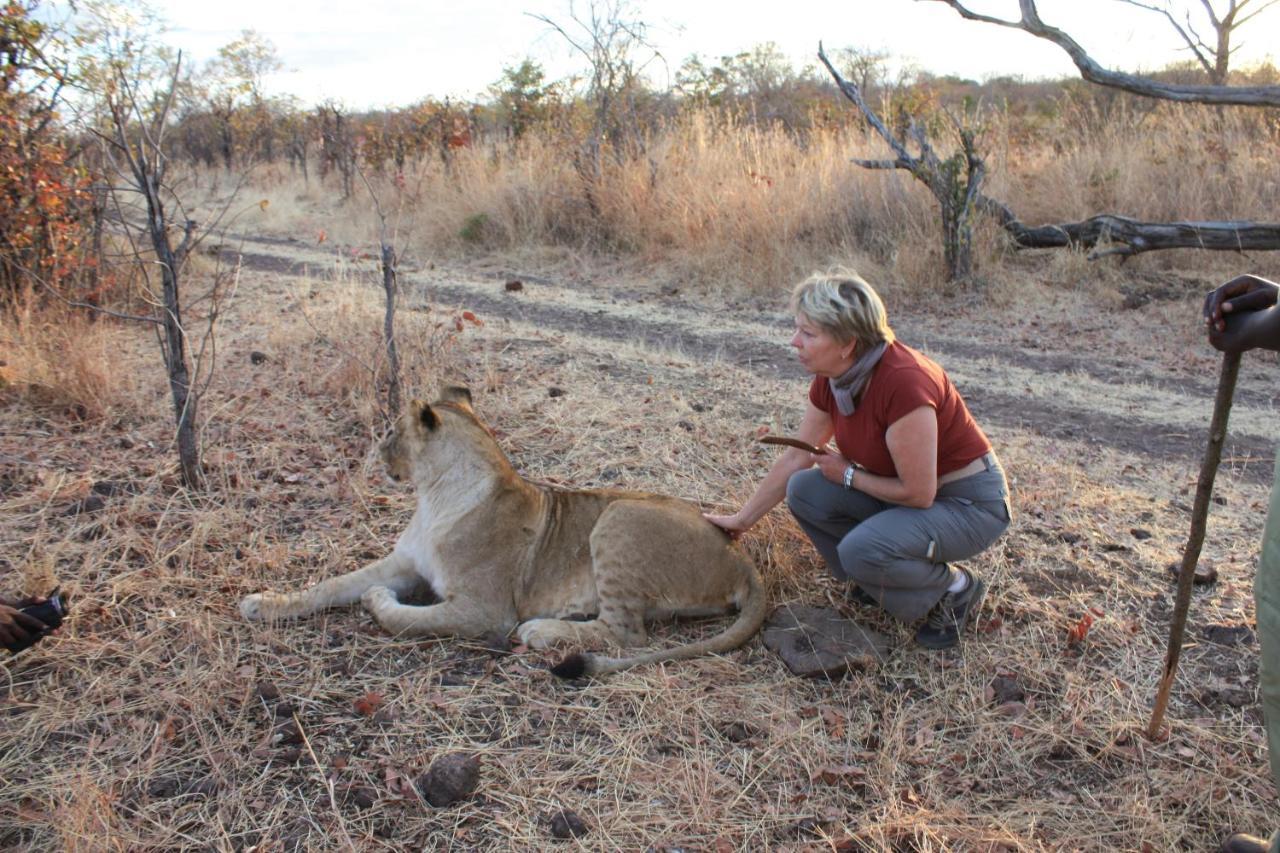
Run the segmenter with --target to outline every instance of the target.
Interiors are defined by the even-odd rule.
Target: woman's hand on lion
[[[705,519],[725,532],[731,539],[736,540],[753,525],[741,519],[740,514],[723,515],[708,513],[702,513]]]

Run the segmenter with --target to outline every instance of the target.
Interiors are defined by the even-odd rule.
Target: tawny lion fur
[[[575,655],[555,670],[561,675],[602,674],[645,663],[724,652],[740,646],[756,633],[765,616],[765,592],[753,563],[689,503],[674,498],[619,490],[565,490],[532,483],[519,476],[471,407],[467,389],[450,388],[435,405],[414,401],[379,450],[393,480],[413,482],[417,493],[417,510],[390,554],[368,566],[295,593],[265,592],[244,597],[239,608],[248,621],[302,617],[323,609],[361,602],[383,628],[394,634],[475,637],[515,631],[520,641],[536,649],[557,646],[591,649],[641,646],[647,641],[646,621],[723,614],[737,606],[739,617],[722,633],[699,642],[630,657]],[[427,581],[439,602],[424,607],[401,604],[396,597]],[[586,621],[569,621],[568,616],[595,617]]]

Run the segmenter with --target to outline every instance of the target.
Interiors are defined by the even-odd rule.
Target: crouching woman
[[[1010,525],[1009,491],[1005,475],[990,444],[941,366],[895,338],[880,297],[868,283],[852,272],[813,275],[795,288],[790,305],[797,327],[791,343],[801,364],[813,377],[797,437],[822,448],[835,436],[836,452],[817,454],[793,448],[781,455],[740,510],[732,515],[707,514],[708,520],[736,536],[747,530],[785,496],[792,512],[836,577],[851,582],[850,598],[860,603],[879,606],[904,623],[924,619],[915,636],[921,646],[938,649],[952,647],[981,604],[986,584],[973,571],[954,565],[989,548]]]

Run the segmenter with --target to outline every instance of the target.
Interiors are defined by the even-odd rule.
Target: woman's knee
[[[786,498],[788,508],[795,516],[806,520],[820,518],[827,514],[822,508],[823,503],[819,495],[821,487],[826,482],[819,469],[811,468],[797,472],[790,477],[787,483]]]
[[[903,559],[909,557],[890,537],[879,535],[871,529],[863,528],[845,537],[837,548],[842,568],[851,580],[862,585],[884,585],[893,570]]]

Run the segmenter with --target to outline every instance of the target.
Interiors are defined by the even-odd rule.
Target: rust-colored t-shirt
[[[876,366],[853,415],[846,417],[839,413],[827,376],[815,376],[808,395],[814,406],[830,414],[834,426],[836,443],[842,455],[877,475],[895,477],[897,473],[885,440],[887,428],[904,416],[922,406],[931,406],[938,414],[938,453],[937,470],[939,477],[962,467],[992,450],[990,443],[972,417],[959,393],[939,365],[914,349],[896,341],[887,348]]]

